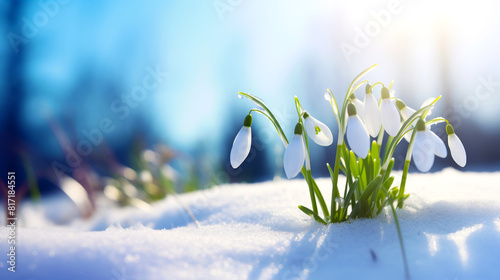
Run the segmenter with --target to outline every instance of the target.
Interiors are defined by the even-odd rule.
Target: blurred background
[[[3,42],[0,46],[1,67],[0,94],[1,153],[2,186],[7,183],[6,172],[15,171],[19,198],[39,199],[48,193],[60,192],[71,198],[86,217],[95,209],[95,197],[102,193],[120,205],[144,205],[173,193],[190,191],[230,182],[253,182],[284,177],[282,163],[283,147],[272,125],[260,115],[254,115],[252,151],[248,159],[235,171],[229,164],[229,152],[234,138],[253,103],[236,95],[238,91],[252,93],[264,99],[280,121],[286,133],[292,134],[296,119],[293,96],[297,95],[305,108],[335,131],[335,121],[329,105],[322,97],[326,89],[330,88],[338,100],[343,98],[352,79],[360,72],[375,63],[380,65],[366,76],[370,81],[395,82],[393,90],[409,107],[418,108],[426,98],[444,95],[432,115],[448,117],[468,151],[468,164],[463,170],[500,171],[500,67],[498,51],[500,47],[500,4],[494,1],[264,1],[226,0],[194,1],[99,1],[41,0],[37,1],[1,1],[0,7]],[[311,145],[313,175],[329,176],[324,163],[334,161],[335,144],[327,148]],[[432,172],[448,166],[460,168],[449,158],[437,158]],[[401,169],[406,144],[402,144],[395,155],[397,168]],[[445,142],[444,124],[432,128]],[[362,100],[365,93],[361,90],[355,94]]]

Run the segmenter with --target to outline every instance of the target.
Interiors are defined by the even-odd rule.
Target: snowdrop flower
[[[330,146],[333,142],[333,136],[329,128],[323,123],[319,121],[305,112],[303,117],[304,119],[304,124],[306,131],[308,135],[313,141],[319,145],[324,146]]]
[[[389,90],[385,87],[383,87],[381,93],[380,113],[381,117],[381,121],[382,125],[389,135],[394,136],[399,132],[400,126],[400,118],[398,110],[396,106],[392,100],[391,101]]]
[[[419,119],[417,122],[416,127],[417,130],[414,142],[414,146],[412,155],[415,164],[418,169],[422,172],[428,172],[434,163],[435,143],[429,130],[426,129],[425,123],[423,119]]]
[[[376,99],[369,88],[371,87],[368,83],[366,86],[366,92],[364,108],[364,115],[363,115],[367,130],[372,137],[377,137],[380,131],[381,125],[378,103]]]
[[[461,141],[455,133],[453,128],[449,123],[446,127],[446,131],[448,135],[448,143],[452,157],[457,164],[463,168],[466,164],[467,158],[465,149]]]
[[[426,129],[429,133],[431,140],[433,140],[434,144],[434,154],[439,157],[444,158],[447,156],[447,150],[445,145],[441,138],[434,133],[434,132],[430,130],[430,126],[427,126]]]
[[[416,112],[415,110],[407,106],[403,101],[398,99],[396,102],[396,105],[399,110],[400,113],[403,120],[404,122]]]
[[[297,123],[296,127],[295,125],[294,135],[291,140],[285,151],[284,156],[284,168],[288,179],[294,178],[299,173],[301,169],[304,164],[306,152],[305,147],[304,140],[302,134],[303,129],[301,123]]]
[[[365,126],[357,114],[356,108],[354,104],[349,103],[348,108],[347,133],[346,131],[347,139],[349,145],[355,154],[361,158],[365,158],[368,154],[369,149],[370,145],[370,139],[369,135]]]
[[[403,123],[416,112],[415,110],[407,106],[402,100],[398,99],[397,98],[396,105],[399,110],[401,117],[402,121],[400,122]],[[404,139],[409,143],[411,139],[411,133],[409,132],[404,135]],[[412,124],[410,127],[414,128],[413,127]],[[416,123],[416,122],[417,121],[413,122]]]
[[[252,117],[249,113],[244,120],[244,124],[234,139],[230,154],[230,160],[231,166],[235,169],[239,167],[249,154],[251,146],[251,131]]]
[[[357,98],[354,93],[349,97],[351,98],[351,102],[356,106],[356,110],[360,119],[363,120],[364,118],[363,113],[364,115],[364,103]]]

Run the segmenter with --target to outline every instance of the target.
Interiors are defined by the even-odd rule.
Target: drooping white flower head
[[[302,133],[302,124],[298,122],[295,127],[294,134],[290,142],[285,151],[284,156],[284,162],[283,162],[286,175],[288,179],[294,178],[300,171],[304,164],[306,152],[305,147],[304,141]]]
[[[243,127],[240,130],[234,139],[230,154],[230,160],[231,166],[235,169],[239,167],[249,154],[251,146],[251,131],[252,117],[249,113],[245,118]]]
[[[303,118],[304,116],[304,124],[306,131],[308,135],[313,141],[319,145],[324,146],[330,146],[333,142],[333,137],[332,133],[328,127],[323,123],[319,121],[305,112]]]
[[[356,96],[354,93],[350,95],[351,101],[356,107],[357,114],[362,121],[364,118],[364,103],[356,97]]]
[[[449,146],[452,157],[457,164],[462,167],[466,166],[467,159],[466,152],[464,147],[461,141],[455,133],[453,128],[449,123],[446,127],[446,131],[448,135],[448,146]]]
[[[446,158],[447,154],[447,150],[445,144],[439,136],[437,136],[434,132],[430,130],[430,126],[427,126],[426,129],[429,133],[430,138],[434,141],[434,148],[435,146],[434,153],[435,155],[442,158]]]
[[[365,126],[357,114],[356,108],[354,104],[349,103],[348,108],[347,133],[346,131],[347,139],[348,143],[351,148],[355,154],[361,158],[366,158],[370,147],[370,137]]]
[[[402,100],[398,99],[397,98],[396,105],[397,107],[401,116],[401,124],[402,124],[408,120],[416,111],[405,104]],[[404,139],[408,142],[410,142],[411,136],[412,133],[409,132],[404,135]],[[418,121],[414,121],[412,125],[410,125],[410,128],[413,129],[413,124],[414,124]]]
[[[372,93],[370,89],[371,85],[367,84],[366,89],[366,93],[364,105],[364,123],[366,124],[366,128],[370,135],[374,137],[378,136],[381,126],[380,115],[379,110],[378,103],[375,97]]]
[[[404,121],[405,121],[415,113],[416,111],[405,104],[402,100],[398,99],[396,102],[396,105],[399,110],[400,113],[403,120]]]
[[[396,136],[399,131],[400,127],[400,116],[397,108],[394,102],[390,97],[389,90],[385,87],[383,87],[381,93],[380,113],[382,125],[387,133],[392,136]]]
[[[430,134],[430,130],[426,129],[424,119],[418,119],[416,126],[417,131],[416,133],[412,155],[415,164],[418,169],[422,172],[428,172],[431,168],[434,162],[435,143]]]

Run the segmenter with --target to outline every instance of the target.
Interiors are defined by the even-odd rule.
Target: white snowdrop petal
[[[366,158],[370,147],[370,138],[366,129],[359,116],[355,115],[353,116],[349,116],[347,123],[347,130],[346,134],[348,143],[350,147],[356,155],[362,158]]]
[[[373,94],[367,94],[365,98],[364,115],[364,119],[363,119],[366,126],[367,130],[372,137],[376,137],[379,133],[380,132],[381,124],[379,110],[377,101]]]
[[[389,135],[396,136],[400,128],[400,116],[397,108],[393,101],[389,99],[385,99],[381,101],[380,108],[381,119],[382,125]]]
[[[417,131],[414,144],[412,155],[415,164],[418,169],[422,172],[428,172],[431,168],[433,164],[434,160],[434,154],[435,146],[434,142],[429,135],[427,131]]]
[[[410,117],[416,112],[415,110],[407,106],[406,106],[400,111],[401,113],[401,115],[404,121],[405,121]]]
[[[233,143],[230,154],[230,163],[233,168],[238,168],[246,158],[250,152],[251,144],[251,127],[243,126],[238,133]]]
[[[462,167],[466,166],[467,159],[466,152],[464,147],[461,141],[455,133],[452,133],[454,134],[448,135],[448,143],[452,157],[457,164]]]
[[[439,137],[433,132],[429,130],[428,132],[430,137],[434,142],[435,148],[434,152],[436,156],[438,156],[442,158],[445,158],[447,155],[447,150],[445,145],[441,138]]]
[[[362,121],[364,118],[364,103],[358,99],[356,98],[353,103],[354,104],[356,108],[357,114],[360,118]]]
[[[305,157],[305,148],[304,141],[302,135],[296,134],[295,133],[285,151],[284,156],[284,162],[283,162],[286,175],[288,179],[294,178],[300,171],[304,163]]]
[[[311,116],[304,119],[304,125],[308,135],[313,141],[319,145],[324,146],[330,146],[333,142],[333,137],[332,133],[328,127],[323,123]]]

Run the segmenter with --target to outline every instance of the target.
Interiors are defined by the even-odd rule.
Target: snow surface
[[[320,225],[305,215],[296,206],[300,204],[310,206],[307,184],[302,180],[283,180],[256,184],[232,184],[169,198],[148,209],[104,207],[88,221],[78,220],[66,227],[52,225],[40,215],[40,211],[25,209],[19,219],[26,224],[18,229],[17,265],[15,273],[7,271],[6,255],[2,253],[0,268],[0,279],[405,279],[398,237],[391,213],[387,211],[375,219],[355,220],[351,222],[326,226]],[[411,194],[403,210],[398,210],[412,279],[500,279],[500,173],[463,173],[450,168],[435,174],[410,174],[407,189]],[[7,227],[0,228],[0,252],[7,252]],[[331,183],[329,179],[318,179],[318,183],[326,198],[330,196]],[[200,222],[199,228],[185,212],[181,204],[189,207]]]

